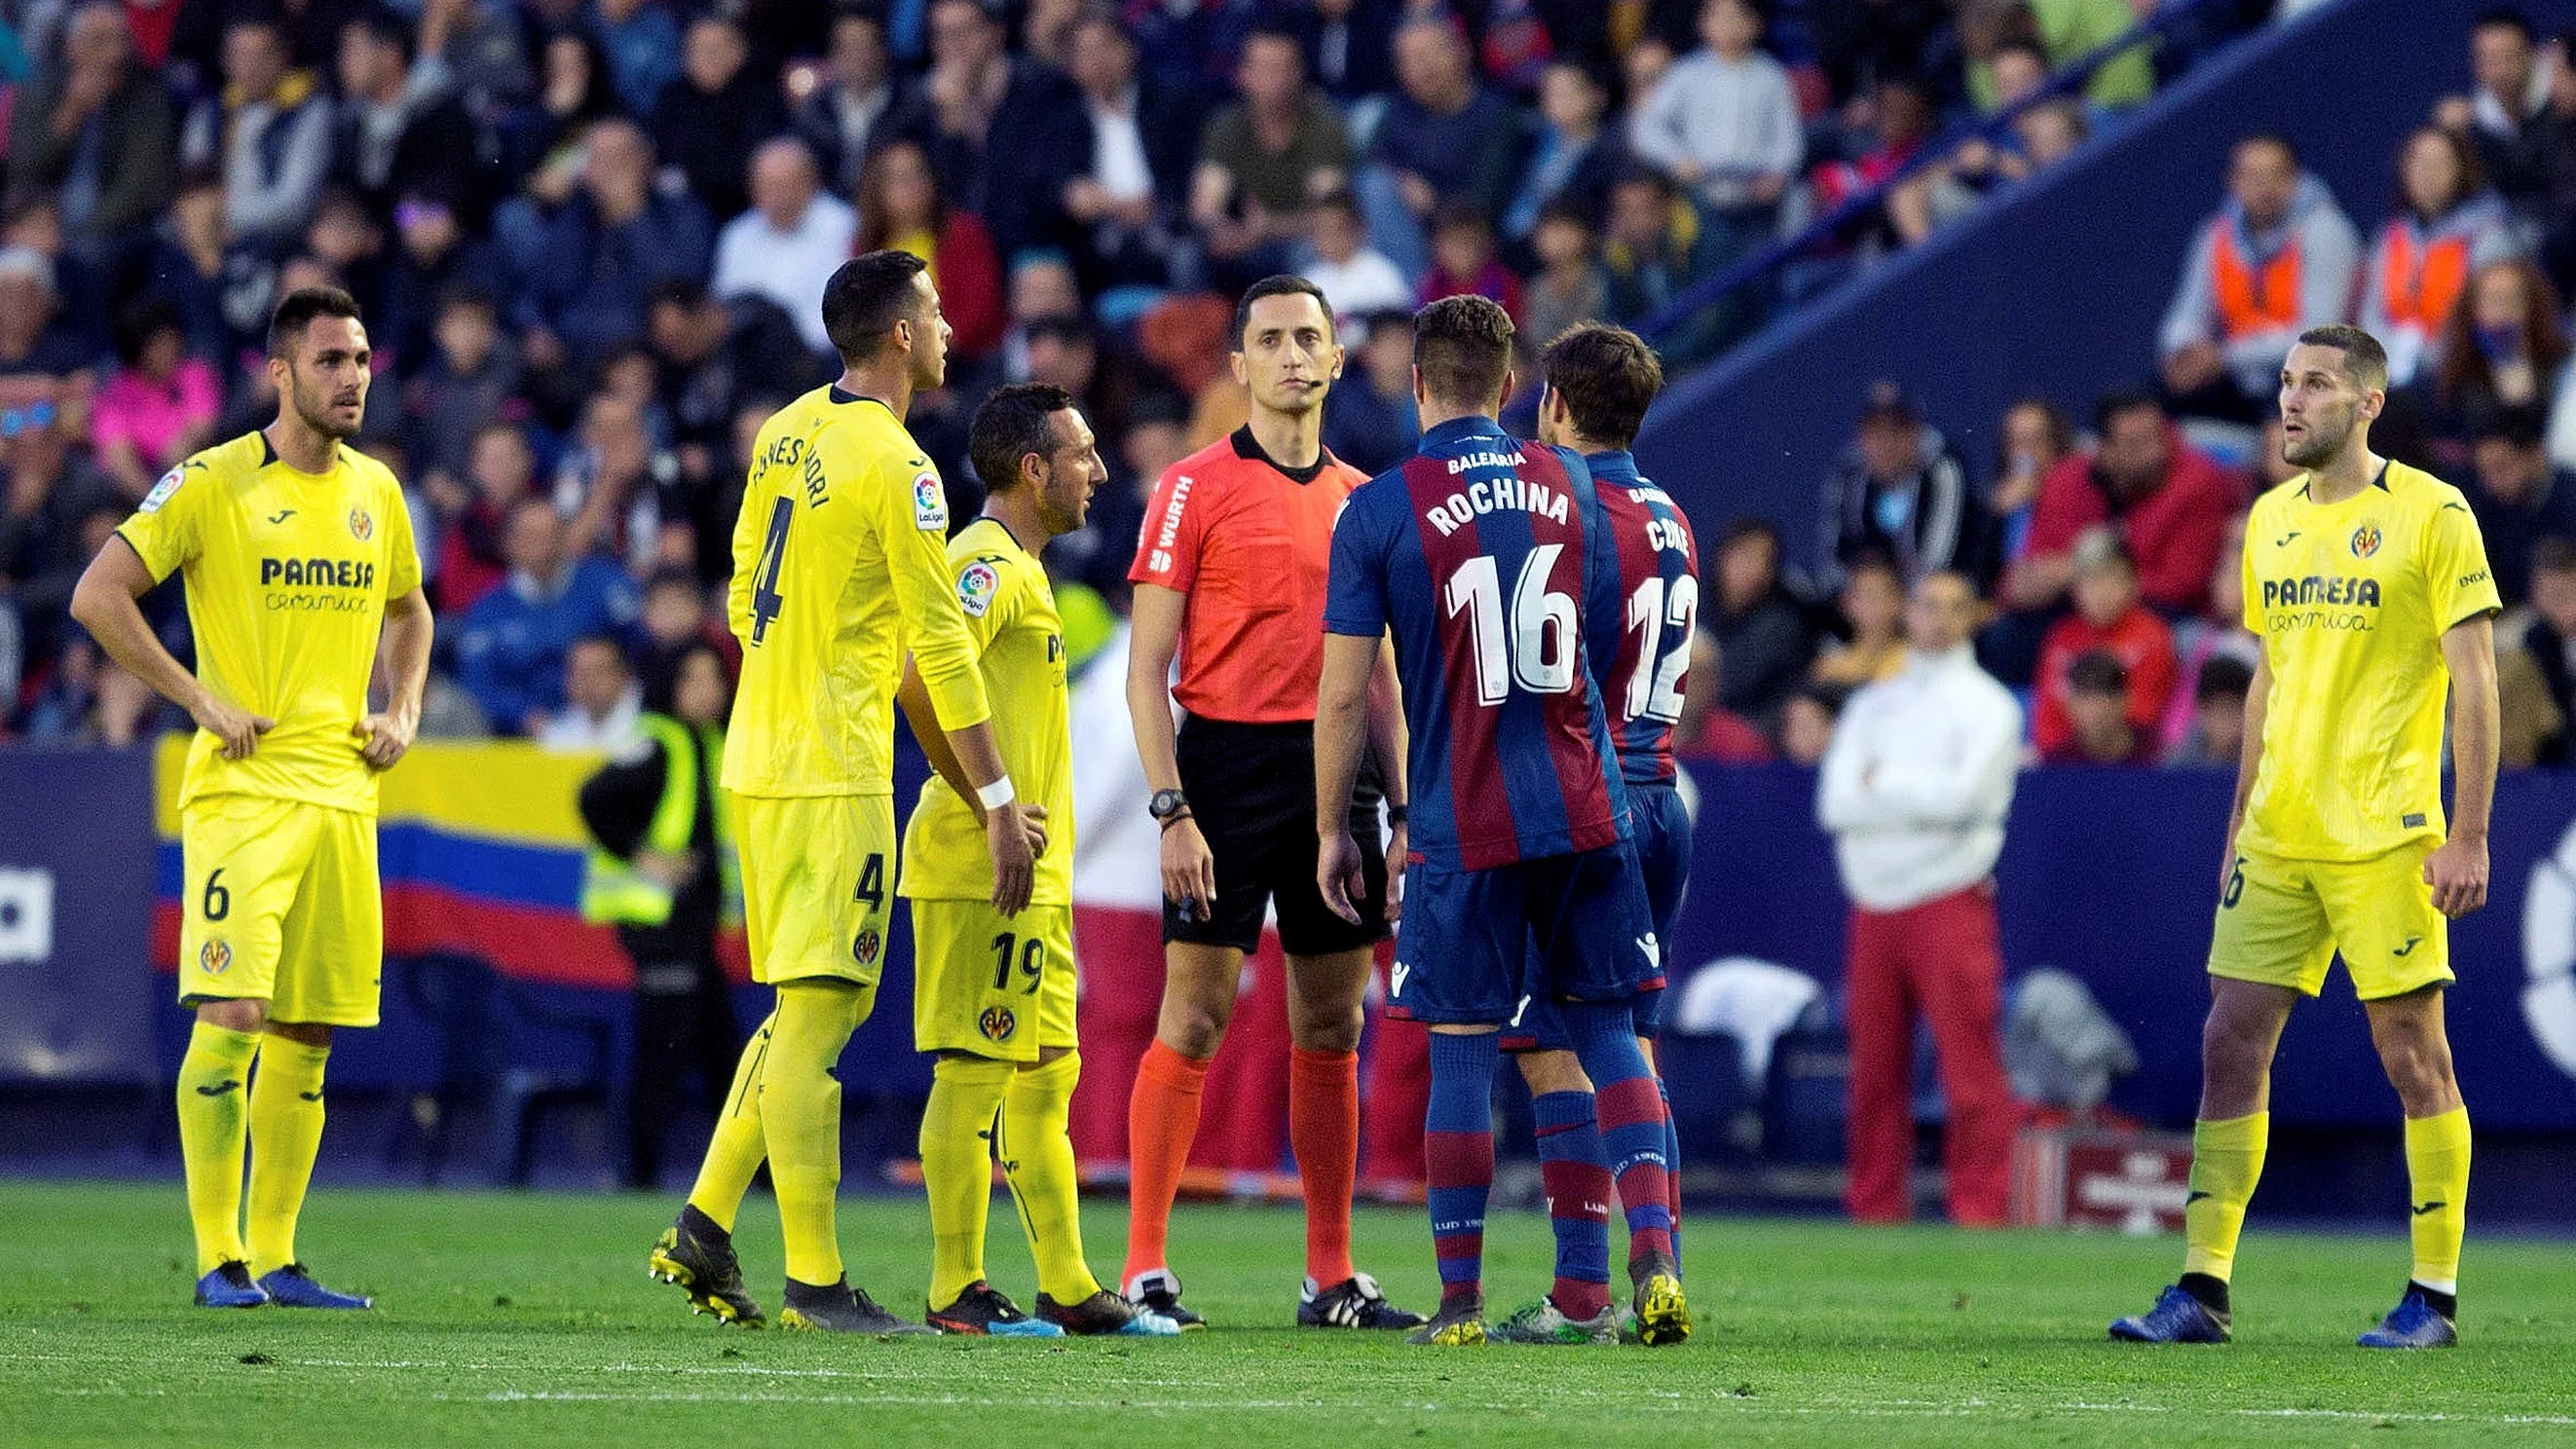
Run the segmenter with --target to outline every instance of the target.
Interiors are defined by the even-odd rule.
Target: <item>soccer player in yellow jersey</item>
[[[187,711],[197,724],[179,791],[184,868],[179,998],[197,1014],[175,1094],[203,1306],[366,1309],[370,1299],[325,1289],[299,1263],[294,1234],[324,1125],[323,1074],[335,1028],[378,1024],[382,931],[375,824],[378,773],[396,764],[415,737],[434,629],[402,492],[389,470],[344,445],[361,427],[369,385],[370,347],[355,301],[335,287],[294,290],[272,313],[267,364],[281,404],[269,426],[191,456],[160,479],[81,577],[70,610],[117,662]],[[174,571],[183,575],[199,670],[192,676],[155,638],[135,600]],[[390,684],[384,709],[368,709],[369,678],[381,660]],[[246,1230],[242,1223],[245,1146],[251,1143]]]
[[[1092,493],[1105,474],[1089,428],[1063,389],[1023,383],[999,390],[980,407],[970,427],[970,456],[989,491],[983,514],[949,543],[948,565],[990,702],[1003,761],[1026,798],[1062,822],[1039,861],[1026,907],[1013,914],[994,907],[983,811],[941,732],[922,673],[908,670],[900,699],[934,770],[907,825],[900,893],[912,903],[916,1048],[938,1057],[918,1139],[934,1237],[928,1321],[943,1332],[1013,1336],[1084,1334],[1177,1335],[1181,1326],[1103,1289],[1083,1258],[1068,1111],[1078,1074],[1071,882],[1072,767],[1064,630],[1039,553],[1051,538],[1082,527]],[[982,1260],[995,1157],[1002,1159],[1038,1269],[1040,1291],[1032,1318],[986,1280]]]
[[[2369,451],[2368,427],[2386,402],[2387,357],[2374,337],[2348,325],[2304,332],[2280,376],[2285,462],[2307,470],[2266,493],[2252,509],[2243,547],[2244,619],[2264,645],[2251,690],[2209,963],[2213,1000],[2203,1033],[2203,1086],[2187,1200],[2185,1272],[2148,1313],[2114,1322],[2113,1337],[2142,1342],[2225,1342],[2232,1331],[2227,1289],[2243,1218],[2266,1152],[2269,1073],[2278,1038],[2297,1000],[2317,995],[2339,951],[2402,1109],[2412,1196],[2413,1269],[2397,1307],[2359,1343],[2371,1348],[2453,1345],[2471,1134],[2444,1029],[2444,986],[2452,980],[2446,921],[2484,905],[2489,875],[2487,839],[2500,733],[2490,621],[2501,605],[2474,517],[2452,485]],[[2455,772],[2455,815],[2446,833],[2440,785],[2446,695]]]
[[[739,799],[741,866],[753,977],[776,988],[776,1009],[750,1040],[688,1204],[650,1254],[650,1268],[724,1321],[757,1326],[763,1315],[744,1290],[730,1237],[740,1202],[764,1155],[772,1168],[787,1261],[782,1327],[873,1333],[929,1331],[897,1319],[847,1283],[835,1233],[841,1089],[832,1073],[853,1031],[871,1012],[884,955],[896,861],[891,768],[893,707],[907,647],[917,660],[936,719],[984,813],[993,907],[1014,914],[1027,904],[1045,812],[1022,807],[996,747],[975,652],[947,565],[947,510],[941,478],[900,422],[915,392],[943,381],[948,328],[923,261],[903,251],[875,251],[843,264],[826,283],[822,320],[845,365],[839,381],[789,403],[759,431],[734,539],[728,622],[745,650],[742,678],[729,728],[722,784]]]

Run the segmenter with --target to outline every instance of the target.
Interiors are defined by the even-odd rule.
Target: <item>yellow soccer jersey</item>
[[[1037,863],[1031,898],[1035,905],[1070,906],[1073,809],[1065,632],[1043,567],[1002,524],[988,517],[969,525],[948,547],[955,595],[979,658],[983,687],[993,706],[998,749],[1019,798],[1046,808],[1051,840]],[[924,786],[903,843],[900,894],[911,899],[982,900],[991,896],[992,875],[985,832],[968,806],[936,772]]]
[[[386,602],[418,589],[421,571],[400,486],[384,466],[344,446],[326,475],[303,474],[278,459],[263,433],[255,432],[195,454],[163,476],[119,531],[156,580],[180,571],[196,645],[198,677],[227,702],[277,721],[246,760],[225,760],[215,736],[199,731],[188,754],[179,803],[227,793],[287,799],[373,814],[378,784],[352,729],[364,715]]]
[[[916,654],[943,727],[966,727],[988,718],[986,699],[947,565],[945,500],[936,470],[886,406],[831,387],[811,392],[779,411],[760,431],[733,540],[728,622],[744,649],[743,672],[728,735],[723,784],[740,794],[774,797],[891,794],[894,698],[907,648]]]
[[[2244,623],[2261,637],[2272,678],[2260,762],[2238,845],[2244,851],[2297,859],[2358,861],[2447,830],[2440,798],[2440,765],[2448,678],[2440,637],[2455,624],[2502,607],[2476,522],[2458,490],[2419,470],[2391,461],[2372,485],[2334,505],[2313,502],[2303,474],[2264,494],[2250,514],[2243,555]]]

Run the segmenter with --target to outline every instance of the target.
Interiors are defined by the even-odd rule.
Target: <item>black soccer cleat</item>
[[[902,1320],[873,1301],[864,1291],[853,1288],[844,1277],[829,1286],[818,1286],[787,1279],[779,1325],[782,1329],[887,1336],[937,1335],[938,1329]]]
[[[688,1209],[660,1237],[648,1256],[648,1274],[656,1280],[678,1285],[686,1291],[694,1313],[711,1313],[723,1324],[760,1329],[767,1323],[762,1309],[746,1290],[729,1236],[719,1236],[693,1224],[694,1209]]]
[[[973,1336],[1034,1337],[1062,1337],[1065,1330],[1053,1322],[1027,1315],[1004,1294],[982,1279],[967,1286],[947,1308],[932,1308],[925,1317],[929,1326],[941,1333]]]
[[[1170,1318],[1137,1305],[1121,1295],[1102,1289],[1072,1304],[1060,1304],[1042,1292],[1036,1302],[1036,1317],[1077,1336],[1178,1336],[1183,1330],[1181,1325]]]
[[[1313,1278],[1304,1279],[1296,1316],[1298,1327],[1311,1328],[1406,1331],[1419,1327],[1427,1321],[1423,1315],[1399,1308],[1388,1301],[1371,1275],[1360,1273],[1328,1289],[1319,1289]]]
[[[1170,1320],[1185,1332],[1203,1330],[1208,1326],[1204,1317],[1180,1304],[1181,1285],[1176,1275],[1166,1267],[1139,1274],[1124,1285],[1124,1296],[1137,1307]]]

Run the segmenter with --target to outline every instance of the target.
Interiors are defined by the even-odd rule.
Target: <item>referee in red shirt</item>
[[[1154,1040],[1140,1063],[1130,1104],[1131,1216],[1123,1285],[1128,1298],[1195,1328],[1204,1320],[1182,1306],[1166,1253],[1170,1211],[1199,1123],[1203,1081],[1228,1024],[1245,955],[1258,946],[1267,907],[1275,905],[1289,975],[1290,1135],[1307,1206],[1307,1276],[1297,1309],[1300,1326],[1409,1329],[1424,1319],[1392,1306],[1350,1259],[1350,1220],[1358,1135],[1357,1050],[1374,948],[1389,932],[1387,869],[1402,870],[1404,793],[1391,657],[1382,660],[1371,730],[1394,828],[1386,858],[1371,862],[1361,926],[1345,922],[1325,906],[1315,882],[1312,734],[1322,653],[1322,620],[1333,526],[1348,495],[1368,479],[1321,447],[1324,396],[1344,365],[1324,293],[1303,278],[1275,275],[1251,286],[1237,307],[1232,371],[1250,392],[1251,422],[1165,472],[1149,504],[1129,578],[1135,587],[1127,697],[1161,842],[1166,982]],[[1376,838],[1373,792],[1353,806],[1361,839]]]

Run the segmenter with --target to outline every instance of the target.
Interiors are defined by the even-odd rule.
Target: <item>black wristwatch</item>
[[[1153,792],[1149,801],[1149,815],[1158,822],[1168,823],[1186,811],[1188,807],[1183,792],[1178,789],[1161,789]]]

